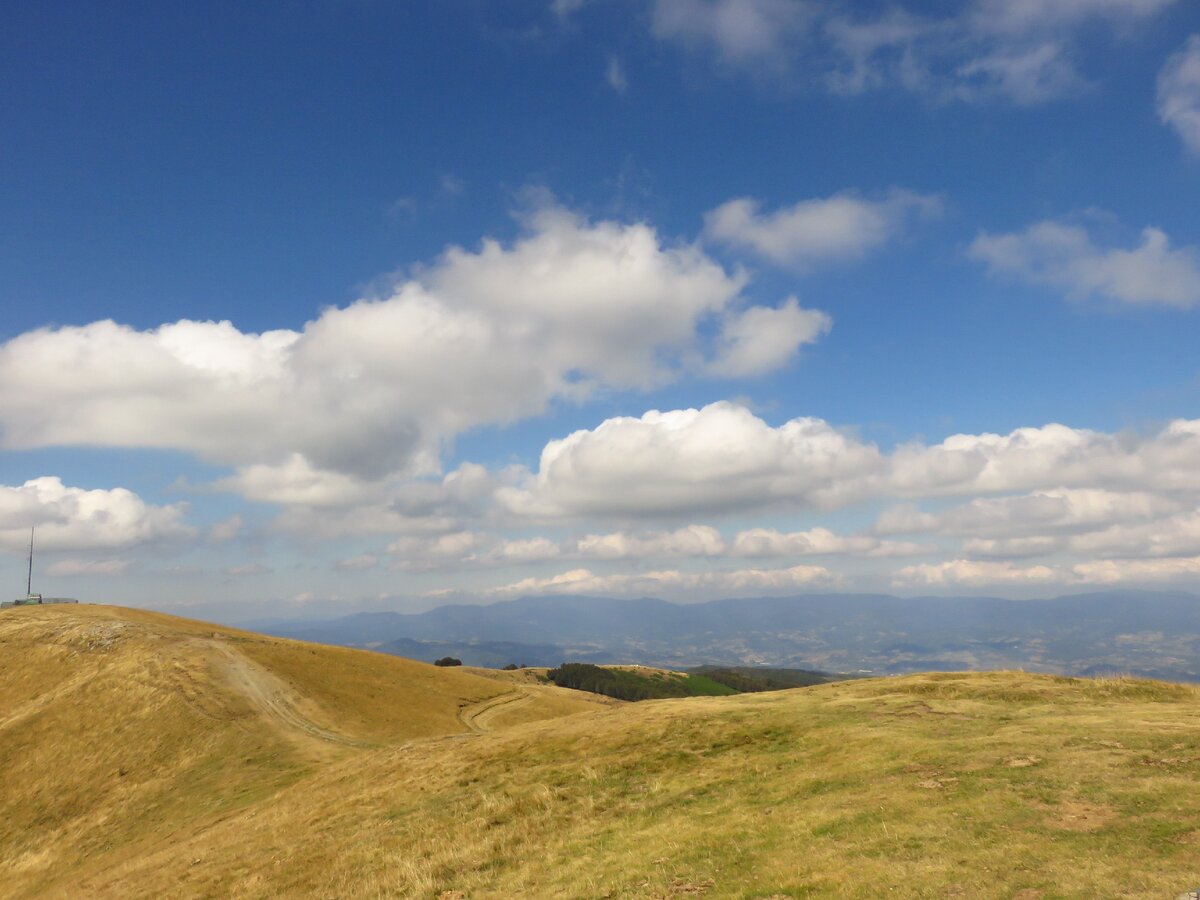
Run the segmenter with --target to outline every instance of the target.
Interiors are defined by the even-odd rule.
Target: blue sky
[[[0,576],[18,592],[29,525],[41,533],[41,591],[240,619],[553,593],[656,595],[678,600],[836,589],[1036,595],[1119,586],[1200,587],[1200,9],[1185,0],[979,0],[934,4],[721,0],[388,3],[317,1],[291,4],[47,3],[11,11],[0,44],[0,295]]]

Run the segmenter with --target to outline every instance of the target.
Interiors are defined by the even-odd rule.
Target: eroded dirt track
[[[218,661],[232,687],[239,691],[259,712],[286,730],[318,741],[352,747],[366,747],[372,745],[321,727],[300,712],[290,690],[278,677],[249,659],[224,642],[214,641],[211,646],[217,651]]]
[[[481,734],[492,731],[491,722],[496,716],[532,702],[534,698],[533,691],[518,688],[517,690],[488,699],[462,709],[459,713],[460,720],[472,733]]]

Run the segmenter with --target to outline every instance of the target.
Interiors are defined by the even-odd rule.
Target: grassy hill
[[[681,897],[1174,897],[1200,881],[1200,694],[1192,687],[1126,679],[1082,680],[1014,673],[922,675],[841,682],[792,691],[616,704],[530,681],[522,674],[443,669],[383,656],[276,640],[128,610],[82,607],[9,611],[0,624],[0,895],[149,896]]]
[[[20,895],[76,882],[87,874],[139,856],[238,811],[252,808],[276,792],[340,761],[411,740],[481,731],[513,720],[530,720],[592,708],[592,698],[550,688],[510,686],[466,672],[445,670],[395,657],[271,638],[147,612],[99,606],[25,608],[0,614],[0,895]]]

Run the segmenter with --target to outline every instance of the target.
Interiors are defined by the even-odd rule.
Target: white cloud
[[[714,54],[724,67],[789,81],[816,82],[839,94],[894,87],[942,100],[980,101],[998,97],[1019,104],[1036,104],[1070,95],[1088,84],[1075,67],[1081,29],[1104,24],[1118,40],[1137,22],[1155,15],[1174,0],[1066,0],[1050,3],[1027,0],[967,0],[938,17],[929,5],[913,2],[884,4],[878,11],[864,13],[841,3],[820,4],[782,0],[653,0],[652,30],[657,38]]]
[[[743,305],[744,274],[728,272],[693,245],[664,243],[649,225],[589,222],[557,206],[541,205],[526,216],[526,234],[508,246],[487,239],[477,251],[453,247],[384,297],[327,310],[300,331],[239,332],[231,323],[183,321],[142,332],[113,322],[30,331],[0,345],[0,445],[8,449],[79,445],[177,449],[238,470],[221,485],[259,501],[320,507],[353,504],[378,495],[385,479],[437,472],[446,443],[474,427],[512,422],[542,413],[553,400],[581,398],[597,386],[641,390],[668,383],[686,369],[702,368],[709,349],[705,326]],[[759,369],[785,355],[760,343],[744,353]],[[798,343],[800,310],[786,306],[772,315],[784,317]],[[732,350],[721,344],[726,366]]]
[[[187,506],[180,504],[156,506],[145,503],[137,494],[124,488],[88,490],[64,485],[60,478],[48,476],[30,480],[19,486],[0,486],[0,547],[12,551],[24,551],[28,546],[31,526],[37,526],[36,544],[40,549],[68,551],[127,548],[156,541],[194,536],[194,530],[183,521]]]
[[[618,531],[557,540],[546,536],[509,539],[473,532],[460,532],[434,537],[407,537],[393,541],[388,551],[398,558],[395,567],[407,570],[495,567],[539,563],[560,559],[578,560],[635,561],[698,558],[710,559],[763,558],[835,555],[869,558],[914,555],[927,552],[930,548],[914,543],[885,540],[873,535],[839,535],[823,528],[787,533],[761,528],[739,531],[728,541],[716,528],[708,525],[693,524],[669,531]]]
[[[1200,574],[1200,557],[1136,560],[1111,560],[1091,561],[1073,566],[1072,572],[1080,581],[1090,584],[1108,585],[1128,583],[1141,584],[1197,578]]]
[[[1187,558],[1094,560],[1068,565],[1033,565],[1023,566],[1007,561],[987,561],[960,559],[906,567],[893,574],[892,584],[897,588],[932,587],[939,588],[1037,585],[1088,586],[1137,585],[1194,579],[1200,576],[1200,556]]]
[[[963,551],[971,557],[995,557],[1011,559],[1044,556],[1054,553],[1062,549],[1066,542],[1061,536],[1032,536],[1030,537],[995,538],[971,538],[963,542]]]
[[[573,549],[576,554],[582,557],[601,559],[629,559],[703,557],[714,557],[723,555],[726,551],[725,540],[718,531],[710,526],[690,525],[672,532],[654,532],[643,534],[633,534],[618,532],[600,535],[589,535],[576,541]]]
[[[772,529],[757,528],[740,532],[735,536],[730,549],[732,555],[746,557],[778,557],[816,555],[848,555],[873,557],[911,555],[923,552],[928,549],[914,543],[881,540],[873,535],[840,535],[819,527],[804,531],[785,533]]]
[[[1063,580],[1061,573],[1055,569],[1046,565],[1019,566],[1007,561],[987,561],[956,559],[933,564],[922,564],[904,567],[893,574],[892,584],[897,587],[945,587],[956,586],[977,587],[993,585],[1018,585],[1058,583]]]
[[[1057,42],[1048,42],[1029,46],[1008,47],[1003,45],[993,51],[965,62],[957,68],[958,83],[953,90],[956,95],[965,99],[993,94],[1007,97],[1022,105],[1032,105],[1046,102],[1078,91],[1086,84],[1069,60],[1063,46]]]
[[[560,546],[549,538],[536,537],[503,541],[497,544],[485,557],[486,561],[500,563],[521,563],[540,562],[556,558],[562,554]]]
[[[1072,538],[1069,545],[1076,554],[1104,557],[1176,557],[1200,555],[1200,512],[1192,511],[1149,522],[1119,523]]]
[[[990,272],[1013,275],[1033,283],[1057,288],[1076,298],[1099,297],[1135,305],[1164,305],[1188,309],[1200,303],[1200,250],[1192,246],[1172,248],[1166,234],[1157,228],[1147,227],[1142,232],[1140,243],[1129,249],[1100,246],[1084,227],[1051,220],[1045,220],[1031,225],[1021,232],[979,235],[969,249],[969,256],[986,264]]]
[[[440,564],[459,562],[490,542],[488,535],[467,531],[461,531],[428,538],[411,536],[399,538],[389,544],[386,551],[394,558],[393,569],[418,569],[433,568]]]
[[[881,533],[937,532],[960,536],[973,535],[991,538],[1019,537],[1049,532],[1083,532],[1121,522],[1151,520],[1178,509],[1179,502],[1147,492],[1117,492],[1096,488],[1047,489],[1019,496],[976,498],[963,505],[949,508],[936,514],[923,513],[912,507],[899,507],[884,511],[876,522],[875,531]]]
[[[940,198],[893,187],[882,199],[871,200],[848,193],[805,200],[769,213],[762,213],[760,202],[752,198],[735,198],[708,212],[705,217],[705,232],[709,238],[733,246],[750,250],[778,265],[804,269],[819,265],[856,259],[900,234],[915,216],[936,214],[941,208]]]
[[[691,573],[674,570],[665,570],[631,574],[597,575],[586,569],[578,569],[547,577],[532,577],[484,591],[489,595],[559,594],[639,595],[646,594],[669,594],[701,591],[710,593],[737,594],[779,593],[818,587],[835,587],[840,579],[827,569],[817,566],[795,566],[784,569],[752,569],[718,572]]]
[[[714,357],[707,370],[713,374],[726,377],[748,377],[762,375],[782,367],[795,356],[800,346],[814,343],[832,328],[832,319],[824,312],[801,308],[796,298],[791,297],[779,308],[755,306],[730,316],[723,322]]]
[[[376,495],[372,482],[341,472],[315,468],[302,453],[292,453],[280,464],[256,464],[239,467],[235,475],[216,481],[216,488],[238,492],[247,500],[284,505],[302,505],[312,507],[345,506],[356,504]]]
[[[864,445],[817,419],[796,419],[774,429],[743,407],[722,401],[699,409],[648,412],[640,418],[618,417],[552,442],[543,449],[538,472],[521,488],[502,488],[497,496],[512,514],[527,516],[675,516],[761,507],[782,500],[794,505],[835,506],[844,485],[879,470],[883,460],[876,448]]]
[[[722,401],[699,409],[648,412],[640,418],[618,417],[546,444],[537,470],[517,485],[498,488],[496,497],[508,513],[523,517],[679,517],[700,514],[719,515],[767,507],[830,509],[869,499],[964,496],[1032,491],[1060,492],[1022,502],[1031,507],[1048,504],[1082,517],[1090,505],[1118,502],[1099,494],[1062,493],[1071,488],[1129,492],[1200,490],[1200,421],[1176,420],[1152,435],[1112,434],[1054,424],[1001,434],[954,434],[938,444],[904,443],[888,454],[819,419],[797,418],[774,428],[742,406]],[[896,521],[877,523],[877,531],[931,531],[937,524],[916,509],[894,513]],[[1150,502],[1137,496],[1119,501],[1136,504]],[[980,506],[975,515],[994,509]]]
[[[1200,154],[1200,34],[1190,37],[1184,47],[1169,58],[1159,74],[1157,86],[1157,109],[1161,120],[1175,129],[1191,152]]]

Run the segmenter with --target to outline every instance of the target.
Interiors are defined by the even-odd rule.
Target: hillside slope
[[[184,835],[256,803],[326,767],[411,740],[489,730],[515,721],[567,714],[596,706],[590,699],[550,688],[521,687],[389,656],[281,640],[147,612],[99,606],[25,608],[0,614],[0,895],[32,894],[54,882],[60,885],[174,842]]]
[[[88,894],[227,896],[666,897],[706,894],[713,897],[997,897],[1173,897],[1195,884],[1200,856],[1200,704],[1193,688],[1138,681],[1082,681],[1019,674],[923,676],[836,684],[782,693],[646,702],[518,728],[462,742],[424,742],[325,770],[256,807],[183,842],[83,882]]]
[[[41,786],[9,799],[20,778],[4,782],[0,891],[9,895],[226,897],[362,896],[465,897],[936,897],[1173,897],[1200,883],[1200,694],[1192,687],[1126,679],[1082,680],[1017,673],[924,675],[845,682],[785,692],[614,705],[560,718],[511,725],[539,707],[563,713],[576,694],[531,695],[513,673],[493,679],[406,663],[431,678],[451,706],[466,701],[456,733],[404,738],[401,717],[352,700],[354,680],[319,690],[342,693],[346,714],[325,695],[300,711],[317,727],[354,744],[295,732],[247,702],[233,728],[189,709],[200,707],[212,715],[241,700],[217,679],[188,691],[186,679],[162,686],[175,658],[162,649],[191,638],[147,638],[147,651],[88,649],[80,629],[117,621],[136,633],[135,614],[111,612],[112,619],[74,623],[58,641],[55,692],[21,722],[56,708],[89,716],[91,734],[74,746],[90,776],[65,767],[23,770]],[[157,755],[118,775],[118,759],[91,760],[91,747],[112,746],[137,757],[149,732],[64,702],[80,664],[96,669],[96,653],[121,653],[157,666],[157,678],[139,677],[138,697],[159,704]],[[246,646],[219,632],[216,639],[282,679],[318,678],[300,654],[324,658],[322,648],[243,636]],[[48,766],[56,733],[26,731],[26,751]],[[108,676],[88,697],[98,707],[124,688],[124,678]],[[24,629],[0,618],[5,653]],[[194,738],[171,755],[169,738],[188,729]],[[58,801],[60,784],[79,797],[68,809]],[[170,623],[181,634],[211,626]],[[376,657],[353,653],[357,665],[372,667]],[[121,700],[126,715],[138,716],[137,703]],[[64,627],[47,616],[41,628]]]

